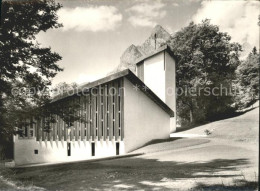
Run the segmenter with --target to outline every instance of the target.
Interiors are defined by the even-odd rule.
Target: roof
[[[169,47],[168,45],[164,45],[160,47],[151,53],[139,58],[135,63],[137,65],[141,64],[142,62],[148,58],[153,56],[161,52],[165,51],[169,53],[176,61],[177,59],[174,53]]]
[[[77,95],[81,95],[79,94],[83,92],[81,91],[87,90],[92,88],[109,82],[120,78],[125,77],[132,83],[138,87],[146,87],[146,86],[142,81],[142,80],[138,78],[135,74],[128,69],[124,70],[100,79],[90,83],[88,83],[79,87],[79,91],[75,93],[73,90],[70,91],[65,94],[61,95],[63,96],[56,97],[50,102],[53,103],[63,99]],[[141,91],[145,94],[159,106],[167,113],[172,117],[174,116],[174,113],[172,109],[165,103],[151,90],[147,88],[140,88]]]

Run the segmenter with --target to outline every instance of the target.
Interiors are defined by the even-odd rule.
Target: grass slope
[[[52,166],[9,169],[2,168],[0,174],[0,190],[71,190],[174,190],[257,190],[258,168],[258,151],[259,129],[259,112],[257,108],[240,116],[216,122],[198,127],[187,131],[187,133],[204,133],[205,129],[211,130],[211,134],[205,138],[181,139],[148,145],[135,152],[146,152],[141,156],[104,161],[73,163],[75,164],[61,164]]]

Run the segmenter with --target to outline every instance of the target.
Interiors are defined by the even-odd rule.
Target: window
[[[119,155],[119,150],[120,152],[119,148],[120,146],[118,141],[116,144],[116,155]]]
[[[113,119],[115,119],[115,104],[113,104]]]
[[[113,136],[115,136],[115,121],[113,119]]]
[[[102,88],[101,90],[101,103],[105,102],[104,101],[104,93]]]
[[[104,123],[102,119],[101,123],[102,135],[103,137],[104,135]]]
[[[28,137],[28,130],[27,126],[25,126],[24,131],[24,136],[27,137]]]
[[[118,116],[119,128],[121,127],[121,113],[119,111]]]
[[[91,144],[91,148],[92,154],[91,152],[92,156],[95,156],[95,143],[93,143]]]
[[[104,118],[103,113],[104,109],[102,108],[104,107],[102,103],[101,108],[101,119],[103,119]]]
[[[97,112],[98,103],[98,99],[96,95],[96,110]]]
[[[70,156],[71,156],[71,143],[67,143],[67,155]]]
[[[30,130],[30,137],[33,137],[34,135],[34,131],[32,130]]]
[[[38,149],[34,150],[34,154],[38,154],[38,150],[36,150]]]
[[[121,98],[122,97],[118,96],[118,110],[121,111]]]

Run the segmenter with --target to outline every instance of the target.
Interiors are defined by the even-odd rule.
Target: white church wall
[[[145,85],[151,89],[161,100],[165,102],[165,79],[164,60],[164,51],[161,52],[150,57],[145,60],[144,61],[144,81]]]
[[[176,92],[176,65],[175,61],[169,53],[165,51],[166,74],[165,75],[166,93],[165,92],[166,98],[166,103],[174,112],[175,117],[171,118],[171,133],[176,131]]]
[[[36,141],[36,138],[27,139],[19,138],[16,135],[14,138],[15,143],[14,153],[15,164],[18,165],[30,164],[39,163],[50,163],[63,162],[78,161],[83,160],[94,159],[116,155],[116,142],[107,140],[103,141],[94,141],[95,145],[95,156],[92,156],[91,143],[93,142],[87,141],[71,141],[71,156],[68,156],[67,145],[67,141]],[[124,147],[124,141],[119,141],[120,147],[119,154],[125,154]],[[38,154],[34,154],[34,150],[38,150]]]
[[[125,129],[124,134],[125,152],[129,152],[142,146],[146,143],[154,139],[162,139],[170,137],[170,119],[169,115],[158,106],[155,102],[145,95],[142,91],[138,90],[137,91],[133,88],[133,84],[125,78],[124,83],[125,90],[124,109],[124,125]]]

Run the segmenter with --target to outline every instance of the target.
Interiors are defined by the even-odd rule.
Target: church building
[[[81,107],[78,112],[84,117],[84,121],[75,121],[72,126],[68,128],[63,120],[56,114],[55,119],[56,123],[53,123],[49,132],[47,132],[43,129],[45,118],[27,119],[34,122],[22,128],[24,136],[14,135],[14,159],[16,165],[20,165],[40,163],[50,163],[76,161],[100,158],[126,154],[141,147],[150,141],[156,139],[165,139],[170,137],[170,134],[176,130],[176,90],[175,68],[176,60],[172,51],[166,45],[157,49],[151,54],[141,58],[136,63],[136,67],[135,72],[126,69],[80,87],[82,91],[74,94],[54,98],[51,104],[63,106],[64,100],[68,100],[79,103]]]

